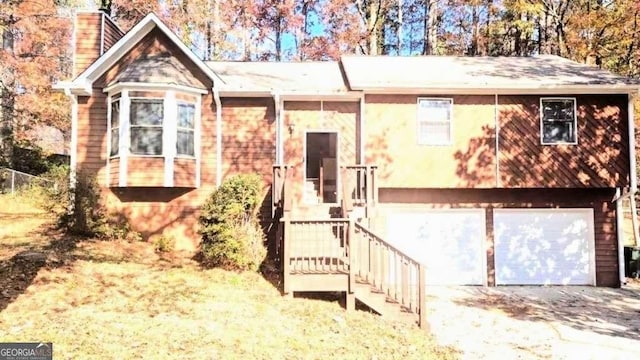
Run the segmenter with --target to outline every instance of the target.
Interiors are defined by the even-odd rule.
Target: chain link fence
[[[0,168],[0,193],[14,193],[23,187],[32,185],[48,187],[56,187],[56,185],[53,181],[37,176],[6,168]]]

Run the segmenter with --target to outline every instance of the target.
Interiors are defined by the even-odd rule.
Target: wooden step
[[[356,283],[354,291],[356,299],[377,313],[386,318],[404,323],[414,324],[417,325],[418,318],[418,314],[407,311],[402,305],[389,299],[384,293],[373,291],[374,290],[369,284],[363,283]]]

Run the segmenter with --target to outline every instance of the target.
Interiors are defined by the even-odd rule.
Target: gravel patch
[[[432,287],[428,289],[428,318],[432,332],[442,344],[455,346],[461,350],[463,359],[630,359],[637,358],[640,351],[640,284],[634,284],[622,289],[553,286],[547,287]]]

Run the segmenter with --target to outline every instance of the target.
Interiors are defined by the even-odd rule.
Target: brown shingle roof
[[[328,93],[347,92],[348,88],[342,74],[339,63],[334,61],[318,62],[231,62],[211,61],[206,63],[225,83],[219,87],[223,90],[252,91],[279,91]]]
[[[170,84],[180,85],[198,88],[205,89],[200,81],[175,57],[168,53],[164,53],[156,55],[150,56],[137,59],[130,64],[121,72],[117,75],[110,85],[115,83],[134,82]]]
[[[477,88],[533,88],[558,87],[573,85],[621,85],[638,84],[638,82],[600,69],[556,56],[546,55],[529,57],[473,57],[451,56],[416,56],[412,57],[402,56],[343,56],[341,60],[351,89],[384,88]]]

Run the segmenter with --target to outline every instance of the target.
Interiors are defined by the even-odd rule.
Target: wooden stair
[[[384,293],[376,289],[366,282],[356,281],[356,284],[353,290],[356,299],[370,309],[381,316],[400,322],[413,325],[419,325],[419,318],[418,314],[414,313]]]
[[[276,247],[281,259],[283,275],[283,293],[290,295],[294,292],[316,291],[345,292],[347,309],[355,308],[355,299],[382,316],[427,328],[425,309],[425,270],[423,265],[409,255],[398,249],[371,230],[377,199],[377,189],[374,166],[355,166],[343,168],[342,179],[341,204],[307,206],[294,203],[289,189],[292,185],[291,173],[286,166],[274,167],[273,200],[274,215],[282,209],[277,232],[279,241]]]

